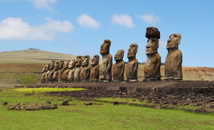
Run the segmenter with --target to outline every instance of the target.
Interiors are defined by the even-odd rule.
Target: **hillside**
[[[24,50],[20,51],[14,51],[0,52],[0,63],[48,63],[52,60],[59,60],[64,59],[64,60],[68,59],[72,59],[76,57],[75,56],[70,54],[57,53],[53,52],[44,51],[36,50]]]

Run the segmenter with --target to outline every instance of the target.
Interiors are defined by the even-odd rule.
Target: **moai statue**
[[[74,77],[75,63],[75,59],[71,60],[70,61],[68,64],[69,74],[68,72],[68,77],[67,77],[69,82],[74,82]]]
[[[57,61],[56,60],[53,71],[51,72],[53,73],[51,82],[58,82],[58,74],[59,66],[59,62]]]
[[[56,65],[55,60],[52,60],[49,66],[49,70],[47,72],[45,76],[45,81],[46,83],[53,82],[52,76],[53,76],[55,65],[55,63]]]
[[[113,55],[109,54],[110,47],[111,45],[111,41],[107,39],[103,41],[105,42],[101,45],[100,53],[102,56],[102,58],[100,62],[99,63],[99,80],[103,82],[108,82],[112,80],[111,72],[112,64],[112,56]]]
[[[179,34],[171,34],[168,41],[167,42],[167,47],[166,47],[168,51],[168,53],[166,57],[165,66],[165,80],[182,80],[183,75],[182,74],[182,53],[178,48],[179,43],[180,45],[181,35]]]
[[[42,70],[42,74],[41,79],[40,78],[41,83],[45,83],[45,76],[49,69],[50,65],[51,64],[48,64],[44,66]]]
[[[82,67],[80,72],[80,76],[81,82],[89,82],[90,76],[90,65],[89,67],[90,56],[89,55],[85,55],[82,59],[81,64]]]
[[[65,60],[63,66],[61,78],[62,82],[67,82],[68,80],[68,74],[70,70],[68,67],[68,63],[69,65],[70,60]]]
[[[118,50],[114,58],[114,59],[116,62],[113,66],[113,77],[114,81],[123,81],[124,79],[125,62],[123,60],[124,54],[124,50]]]
[[[77,56],[77,58],[75,64],[74,77],[74,82],[80,82],[80,78],[81,64],[82,56]]]
[[[161,64],[161,57],[159,53],[157,51],[159,47],[159,46],[160,33],[157,28],[153,27],[148,27],[146,32],[146,36],[148,39],[146,48],[146,52],[147,58],[144,67],[144,75],[145,77],[144,81],[156,81],[161,80],[160,68]]]
[[[91,65],[90,80],[92,82],[97,82],[99,79],[99,55],[94,55],[94,56],[91,60]]]
[[[138,47],[138,45],[136,44],[131,44],[129,50],[128,49],[128,54],[127,56],[129,60],[126,66],[126,73],[127,81],[130,82],[137,82],[138,80],[138,72],[137,74],[138,68],[138,60],[136,59],[136,55]]]
[[[64,60],[60,60],[59,64],[58,65],[58,71],[57,80],[58,82],[62,82],[62,72],[64,71],[63,67],[64,63]]]

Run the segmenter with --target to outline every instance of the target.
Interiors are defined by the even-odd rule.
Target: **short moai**
[[[62,82],[68,82],[68,74],[70,70],[68,67],[68,65],[70,61],[71,60],[65,60],[63,66],[61,78]]]
[[[52,78],[51,82],[58,82],[58,75],[59,65],[59,61],[56,61],[54,67],[53,71]]]
[[[167,42],[167,47],[166,47],[168,51],[168,53],[166,57],[165,66],[165,76],[164,80],[182,80],[183,77],[182,72],[182,53],[178,48],[179,43],[180,45],[181,35],[176,33],[175,34],[171,34],[169,37],[168,41]]]
[[[85,55],[82,59],[81,63],[81,67],[82,67],[80,72],[80,76],[81,82],[89,82],[90,76],[90,65],[89,67],[90,56],[89,55]]]
[[[112,56],[109,52],[111,44],[111,41],[107,39],[103,41],[105,42],[101,45],[100,52],[101,56],[102,54],[102,58],[100,62],[99,63],[99,80],[103,82],[110,82],[112,79],[111,71],[112,67]]]
[[[91,60],[91,65],[90,80],[91,82],[95,82],[99,81],[99,55],[94,55],[94,56]]]
[[[160,32],[159,32],[157,28],[153,27],[148,27],[146,31],[146,37],[148,38],[146,48],[146,52],[147,58],[144,67],[144,81],[157,81],[161,80],[160,68],[161,64],[161,57],[159,53],[157,51],[159,47]]]
[[[46,74],[45,77],[45,81],[46,83],[53,82],[53,76],[56,63],[55,59],[54,61],[53,59],[50,64],[49,69]]]
[[[138,69],[138,60],[136,58],[136,54],[138,49],[138,45],[136,44],[131,44],[129,50],[128,49],[128,53],[127,57],[129,61],[128,62],[126,66],[126,73],[127,81],[130,82],[137,82],[138,80],[138,71],[137,73]]]
[[[74,77],[75,63],[75,59],[71,60],[70,60],[68,64],[69,74],[68,72],[68,76],[67,79],[68,77],[68,82],[74,82]]]
[[[116,54],[115,55],[114,59],[116,62],[113,66],[113,80],[117,82],[118,81],[123,81],[124,79],[125,62],[123,60],[124,54],[124,50],[118,50]]]
[[[51,64],[48,64],[44,66],[42,70],[42,75],[40,81],[41,83],[45,83],[45,76],[49,69],[50,65]]]
[[[81,64],[82,56],[77,56],[75,63],[74,77],[74,82],[80,82],[81,79],[80,78]]]
[[[59,64],[58,65],[58,71],[57,80],[58,82],[62,82],[62,74],[64,70],[63,66],[64,64],[64,60],[60,60]]]

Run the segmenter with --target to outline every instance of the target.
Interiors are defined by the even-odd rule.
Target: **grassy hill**
[[[48,63],[52,60],[59,60],[64,59],[62,60],[71,59],[75,58],[75,56],[70,54],[57,53],[53,52],[44,51],[36,50],[24,50],[20,51],[14,51],[0,52],[0,63]]]

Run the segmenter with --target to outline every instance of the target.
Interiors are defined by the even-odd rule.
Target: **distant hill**
[[[28,49],[30,50],[13,51],[0,52],[0,63],[48,63],[52,60],[63,60],[74,59],[76,56],[69,54],[57,53],[53,52],[43,51],[35,49]]]

